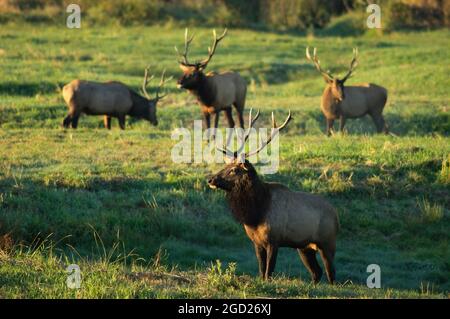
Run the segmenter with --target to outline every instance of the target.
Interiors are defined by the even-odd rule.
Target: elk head
[[[333,77],[329,71],[325,71],[321,68],[319,60],[317,54],[317,50],[318,49],[314,48],[313,53],[313,57],[311,57],[309,50],[309,46],[306,49],[306,58],[314,64],[316,68],[322,75],[324,79],[327,84],[331,89],[332,94],[334,98],[340,102],[345,98],[344,89],[344,84],[347,79],[351,76],[354,70],[358,64],[357,59],[358,52],[357,48],[353,48],[353,57],[348,71],[346,75],[341,79]]]
[[[156,90],[155,97],[153,98],[149,95],[146,89],[149,83],[154,77],[152,74],[149,79],[149,77],[149,66],[145,70],[144,79],[142,87],[142,93],[145,97],[147,99],[148,107],[146,111],[144,111],[143,117],[154,125],[156,126],[158,123],[156,115],[156,109],[157,103],[168,94],[159,95],[161,90],[166,82],[171,81],[172,77],[166,80],[165,77],[165,69],[163,72],[158,86]]]
[[[201,80],[204,75],[203,72],[207,66],[211,59],[215,53],[218,43],[225,37],[227,33],[227,29],[225,29],[222,35],[218,38],[215,30],[213,30],[213,46],[208,48],[208,57],[200,62],[190,63],[187,56],[188,55],[189,47],[194,37],[193,35],[189,38],[188,34],[188,30],[186,27],[185,34],[185,44],[184,53],[181,54],[175,46],[175,49],[181,58],[179,61],[179,65],[183,72],[183,76],[177,81],[177,87],[192,90],[196,89]]]
[[[289,122],[292,118],[290,110],[288,116],[285,121],[281,126],[277,127],[273,112],[272,115],[272,128],[270,137],[264,142],[255,151],[243,152],[253,126],[259,116],[259,110],[254,118],[252,118],[252,110],[250,110],[249,117],[249,124],[247,129],[242,138],[240,147],[234,153],[226,148],[216,148],[227,157],[231,159],[231,162],[223,169],[209,179],[208,183],[210,187],[214,189],[218,188],[229,192],[238,188],[242,189],[246,186],[243,185],[251,185],[254,181],[258,179],[256,171],[252,164],[248,160],[249,157],[257,154],[269,144],[272,140]]]

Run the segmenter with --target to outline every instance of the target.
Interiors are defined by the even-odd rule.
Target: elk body
[[[283,127],[291,120],[290,113],[284,124],[277,128],[274,119],[271,137],[257,151],[239,156],[239,151],[232,153],[228,149],[220,150],[234,160],[207,182],[212,189],[218,188],[224,190],[235,219],[244,225],[246,233],[254,245],[259,265],[259,272],[263,279],[268,279],[274,270],[276,262],[278,249],[283,246],[297,249],[302,261],[310,273],[314,282],[320,281],[322,274],[322,270],[316,259],[316,252],[319,251],[324,264],[329,283],[333,283],[335,279],[334,259],[336,246],[336,239],[339,228],[339,223],[336,210],[322,197],[308,193],[291,191],[286,187],[277,183],[268,183],[261,180],[252,164],[246,159],[262,150]],[[248,132],[244,139],[243,145],[248,137]],[[250,120],[249,131],[251,126],[254,121]]]
[[[376,127],[378,133],[388,133],[388,128],[382,115],[387,99],[387,90],[383,87],[375,84],[369,83],[358,84],[353,86],[344,86],[344,84],[351,75],[357,65],[357,50],[355,49],[348,73],[342,79],[334,78],[330,73],[323,70],[318,59],[316,48],[312,58],[309,52],[309,48],[306,48],[306,55],[307,59],[313,62],[317,69],[322,75],[327,84],[322,95],[321,102],[321,109],[326,119],[326,134],[330,135],[335,120],[340,119],[340,132],[344,130],[345,123],[348,118],[357,118],[369,115],[372,119]]]
[[[226,35],[227,30],[218,38],[214,29],[214,41],[212,47],[208,48],[209,54],[207,58],[197,63],[189,63],[187,56],[190,44],[194,37],[188,38],[188,31],[186,28],[185,39],[185,47],[183,55],[179,53],[182,59],[178,62],[183,72],[183,76],[178,80],[177,84],[178,88],[183,88],[195,95],[201,108],[207,129],[211,129],[211,115],[214,115],[214,133],[218,126],[220,112],[225,111],[226,116],[229,127],[234,128],[235,124],[232,115],[232,105],[236,109],[240,127],[244,127],[243,114],[245,103],[247,88],[246,82],[238,73],[229,71],[222,73],[212,73],[205,74],[204,71],[214,54],[218,44]]]
[[[159,96],[159,92],[165,82],[164,75],[164,71],[154,99],[147,94],[146,87],[148,83],[148,67],[145,71],[144,83],[142,88],[144,96],[139,95],[124,84],[119,82],[113,82],[101,83],[89,81],[75,80],[64,86],[62,91],[63,97],[69,109],[69,115],[63,120],[63,127],[68,128],[70,124],[74,129],[77,128],[79,118],[82,113],[89,115],[104,115],[104,126],[111,130],[111,118],[114,117],[118,118],[120,128],[125,130],[125,121],[127,115],[136,118],[149,120],[154,126],[158,124],[156,113],[157,102],[165,96]]]

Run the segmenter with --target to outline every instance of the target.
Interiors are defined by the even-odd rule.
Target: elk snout
[[[217,179],[215,177],[211,177],[208,181],[208,184],[210,188],[215,189],[217,188],[216,181],[217,183]]]
[[[181,79],[180,78],[177,82],[177,88],[179,89],[183,88],[183,80]]]

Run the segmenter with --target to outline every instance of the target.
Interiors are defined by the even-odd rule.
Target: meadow
[[[84,27],[78,31],[54,26],[8,24],[0,28],[0,298],[202,298],[206,297],[343,298],[448,298],[450,289],[450,118],[449,110],[450,31],[396,32],[384,35],[368,34],[357,37],[338,37],[230,29],[207,70],[234,69],[248,80],[247,110],[251,107],[261,109],[260,125],[268,128],[271,110],[281,120],[291,109],[294,119],[280,138],[280,168],[277,174],[263,176],[265,180],[283,182],[292,189],[321,194],[338,208],[341,226],[336,255],[337,285],[329,286],[324,280],[317,286],[313,285],[295,250],[281,248],[274,279],[266,283],[257,278],[257,264],[252,245],[241,226],[233,220],[222,193],[208,189],[206,178],[221,168],[220,164],[176,164],[171,162],[172,130],[178,127],[192,128],[193,121],[201,118],[200,110],[192,96],[176,88],[174,79],[167,87],[169,95],[158,107],[159,126],[153,127],[147,122],[128,119],[126,131],[120,131],[116,119],[110,132],[104,129],[102,117],[82,116],[77,130],[63,130],[60,124],[68,111],[60,94],[61,86],[76,78],[100,81],[119,80],[139,91],[145,66],[149,64],[157,77],[164,67],[176,80],[180,75],[174,45],[182,46],[184,29],[169,27]],[[324,135],[325,121],[319,106],[324,83],[320,75],[304,58],[307,45],[318,47],[322,65],[338,75],[346,72],[354,46],[360,50],[359,66],[349,83],[372,82],[388,87],[389,96],[384,115],[393,135],[377,135],[370,118],[347,121],[346,134]],[[191,55],[202,59],[211,40],[211,29],[197,28]],[[66,287],[66,267],[72,263],[79,264],[83,278],[81,290],[71,290]],[[380,264],[382,289],[366,288],[368,264]]]

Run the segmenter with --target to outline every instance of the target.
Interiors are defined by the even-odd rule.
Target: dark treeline
[[[385,28],[390,29],[415,28],[432,28],[450,26],[450,0],[244,0],[98,0],[94,1],[86,0],[0,0],[0,23],[9,21],[22,20],[33,22],[50,22],[61,18],[61,12],[68,3],[77,3],[81,5],[83,14],[91,24],[109,24],[113,23],[123,25],[144,24],[148,25],[157,24],[182,24],[212,26],[223,25],[241,27],[279,29],[306,30],[310,28],[325,28],[334,20],[342,16],[347,17],[351,26],[351,19],[364,14],[368,3],[376,3],[381,5]]]

